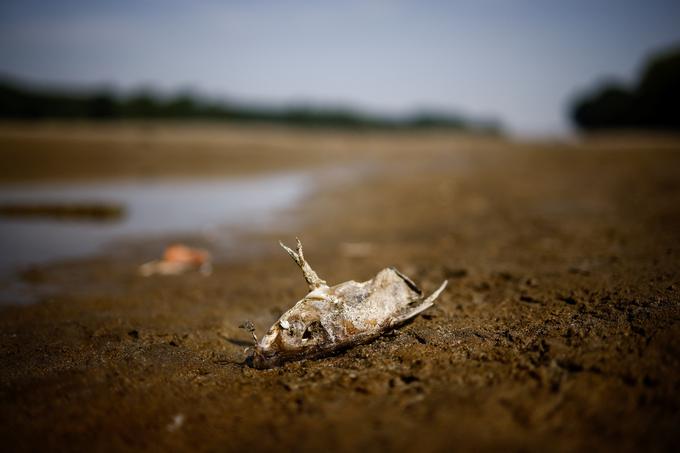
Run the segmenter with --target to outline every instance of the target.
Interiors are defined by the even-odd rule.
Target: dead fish
[[[307,295],[281,316],[278,320],[258,342],[253,325],[250,321],[242,326],[251,332],[255,343],[254,352],[250,358],[254,367],[262,369],[275,367],[287,361],[320,358],[350,347],[369,342],[406,322],[432,306],[435,300],[446,287],[447,281],[443,282],[439,288],[427,298],[423,298],[421,291],[414,282],[394,268],[383,269],[373,279],[363,282],[349,281],[330,287],[321,279],[305,260],[301,243],[298,238],[296,252],[280,243],[302,270],[310,291]]]
[[[157,274],[162,275],[178,275],[191,270],[198,270],[204,275],[210,275],[212,268],[210,253],[203,249],[189,247],[182,244],[173,244],[166,248],[161,260],[155,260],[142,264],[139,268],[139,274],[146,277]]]

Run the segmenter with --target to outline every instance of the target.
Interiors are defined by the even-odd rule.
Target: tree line
[[[675,48],[654,55],[646,63],[639,79],[632,87],[616,83],[607,83],[596,90],[576,99],[572,108],[572,119],[579,128],[586,130],[635,128],[640,129],[680,130],[680,48]]]
[[[434,112],[423,112],[399,118],[365,114],[351,109],[298,106],[278,108],[272,107],[260,107],[209,100],[188,94],[180,94],[166,97],[148,92],[141,92],[125,95],[117,95],[105,90],[71,90],[55,87],[37,88],[5,78],[0,80],[0,118],[27,120],[62,119],[88,119],[105,121],[118,119],[219,120],[243,123],[268,123],[307,127],[324,127],[358,129],[423,129],[440,128],[476,131],[486,133],[499,133],[501,128],[497,122],[470,120],[461,116]]]

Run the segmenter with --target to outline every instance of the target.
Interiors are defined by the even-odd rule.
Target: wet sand
[[[526,143],[449,134],[358,134],[213,127],[204,142],[205,125],[147,135],[134,126],[82,127],[81,136],[64,126],[30,136],[0,127],[1,154],[23,155],[15,169],[3,168],[3,181],[56,179],[239,174],[285,168],[356,163],[371,170],[350,182],[323,186],[286,217],[296,222],[295,232],[273,225],[267,231],[242,235],[242,242],[258,252],[238,258],[217,257],[212,276],[140,277],[135,272],[148,250],[132,244],[126,252],[38,267],[22,274],[25,283],[60,289],[38,304],[1,308],[0,317],[0,407],[2,440],[8,450],[191,451],[277,450],[398,451],[500,450],[678,450],[680,417],[680,141],[671,137],[609,136],[577,143]],[[275,243],[279,238],[292,243],[295,233],[303,238],[307,259],[328,283],[369,279],[383,267],[394,265],[430,293],[445,278],[450,285],[432,309],[392,334],[327,359],[292,363],[273,370],[257,371],[243,364],[249,336],[237,326],[251,318],[260,334],[307,291],[298,269]],[[103,159],[65,160],[57,158],[77,140],[85,140]],[[163,159],[149,161],[133,139],[119,155],[112,144],[126,134],[146,139],[146,148]],[[56,167],[51,169],[33,158],[48,155]]]

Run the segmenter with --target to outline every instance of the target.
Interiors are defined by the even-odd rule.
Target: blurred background
[[[483,1],[429,2],[389,1],[311,2],[173,1],[118,2],[69,0],[50,2],[8,0],[0,4],[0,153],[5,164],[0,170],[0,245],[8,251],[0,261],[0,270],[93,253],[114,239],[198,233],[215,247],[230,247],[224,227],[250,229],[309,195],[319,183],[357,177],[398,161],[405,166],[411,158],[427,166],[459,149],[468,151],[486,140],[529,139],[571,140],[578,132],[627,129],[670,132],[680,128],[680,5],[673,1]],[[431,149],[449,153],[438,157]]]
[[[0,0],[0,446],[9,451],[245,451],[457,451],[678,451],[680,349],[680,0],[370,0],[360,1]],[[432,308],[395,332],[328,358],[293,362],[275,370],[253,370],[247,364],[251,335],[238,327],[251,319],[259,336],[308,291],[298,269],[278,246],[279,239],[290,245],[300,236],[310,264],[328,284],[368,280],[393,265],[430,294],[446,279],[449,285]]]
[[[677,95],[680,6],[676,1],[597,0],[555,1],[362,1],[338,2],[144,1],[65,1],[49,2],[7,0],[0,5],[0,116],[14,118],[177,118],[201,118],[360,127],[444,126],[506,132],[522,136],[566,135],[576,127],[631,126],[677,128]]]

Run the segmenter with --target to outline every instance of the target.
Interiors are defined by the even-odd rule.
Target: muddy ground
[[[0,311],[0,431],[4,449],[11,451],[236,451],[357,451],[544,450],[678,451],[680,433],[680,139],[634,135],[612,136],[567,143],[531,143],[443,134],[358,134],[208,127],[182,129],[123,126],[58,126],[42,127],[9,125],[0,129],[3,160],[3,181],[176,175],[231,174],[285,168],[355,164],[365,169],[356,179],[323,186],[286,217],[295,220],[294,232],[272,224],[268,231],[242,235],[244,243],[256,245],[258,252],[238,258],[218,256],[213,276],[141,277],[134,272],[148,251],[131,243],[126,252],[33,268],[20,276],[27,284],[57,287],[59,292],[32,306],[4,306]],[[368,279],[383,267],[395,265],[429,292],[446,278],[450,285],[432,309],[392,334],[327,359],[292,363],[273,370],[259,371],[244,365],[249,338],[237,325],[252,318],[260,334],[307,291],[298,269],[275,244],[279,238],[292,242],[296,232],[304,240],[307,259],[328,282]]]

